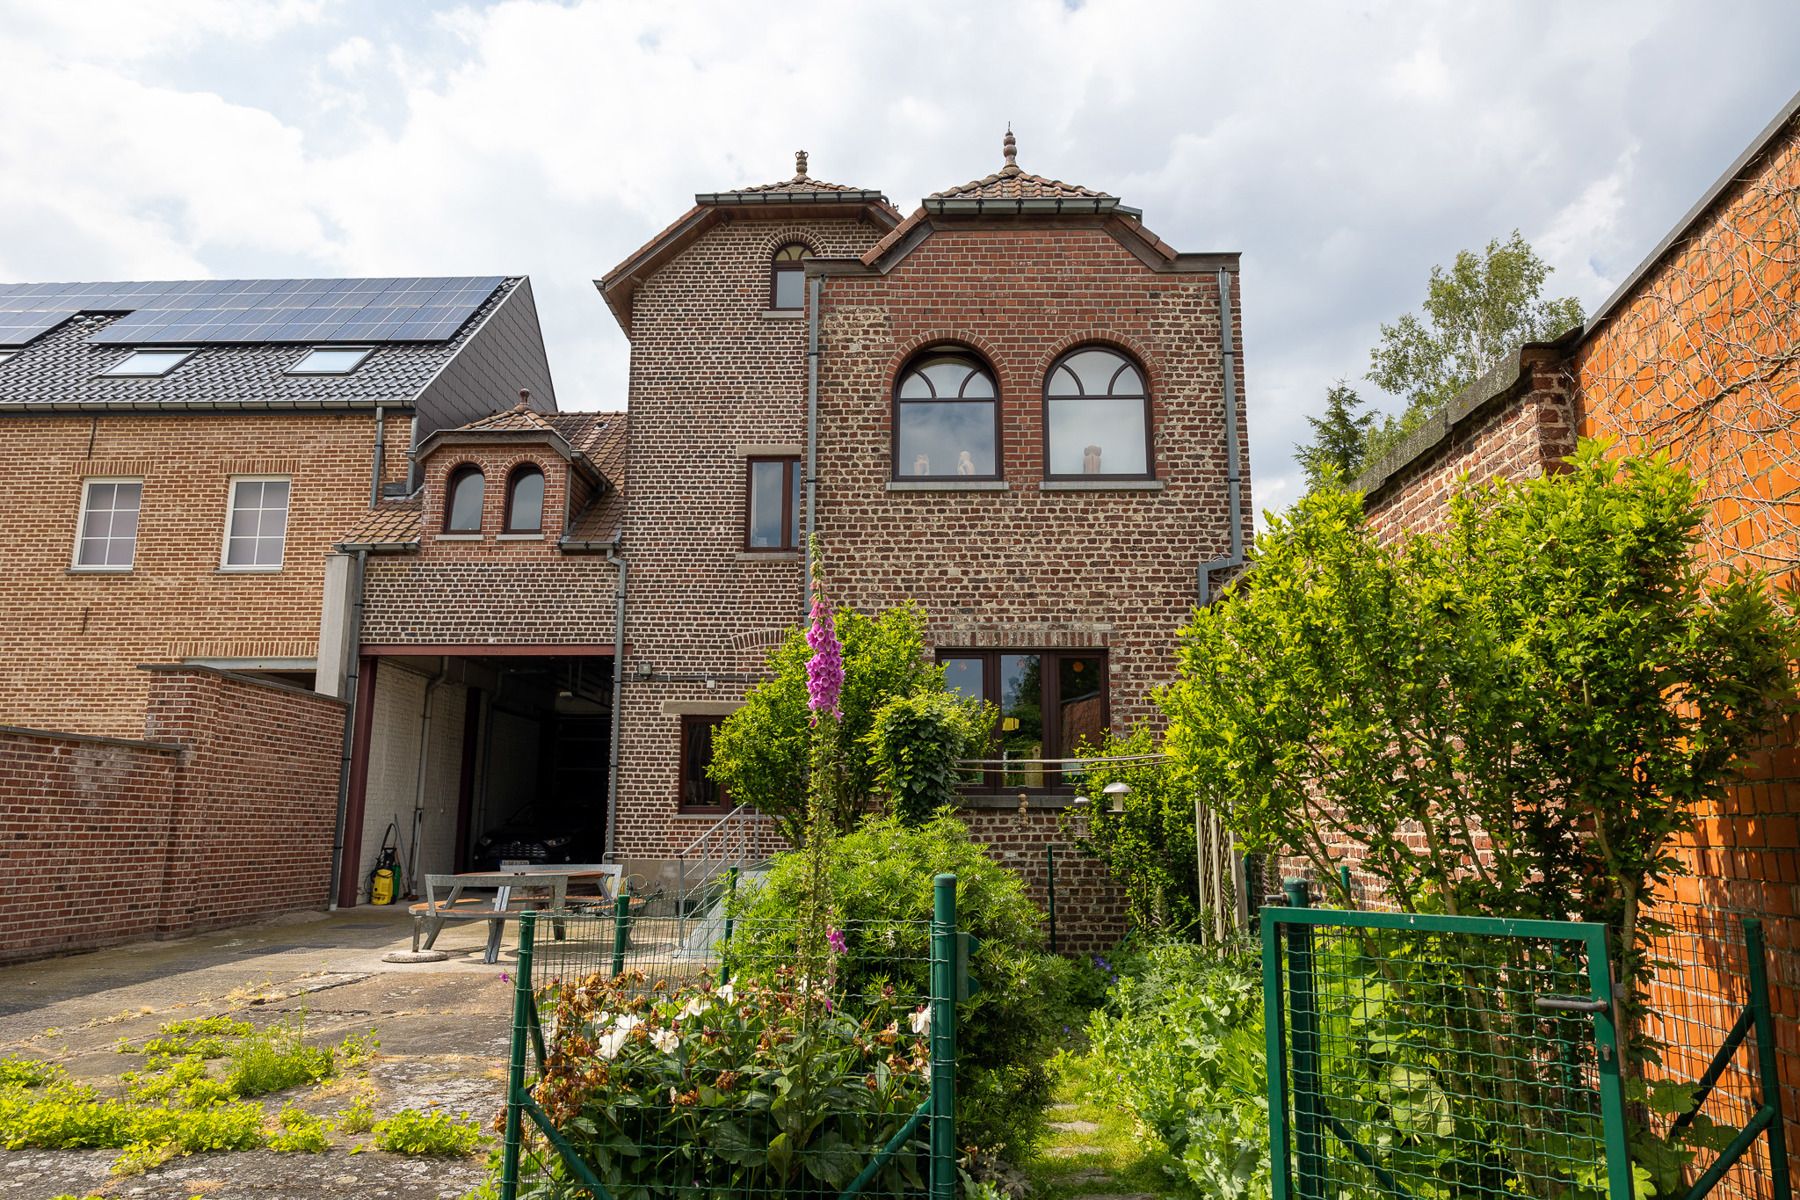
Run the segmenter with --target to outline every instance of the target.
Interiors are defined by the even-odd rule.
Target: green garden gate
[[[1603,924],[1332,910],[1307,908],[1304,885],[1288,884],[1289,907],[1261,910],[1273,1200],[1348,1200],[1352,1197],[1448,1200],[1525,1196],[1577,1200],[1634,1200],[1634,1178],[1628,1146],[1627,1097]],[[1707,1195],[1762,1136],[1762,1169],[1775,1197],[1789,1193],[1760,926],[1746,920],[1748,999],[1703,1076],[1693,1083],[1691,1109],[1673,1118],[1676,1126],[1692,1121],[1737,1050],[1754,1032],[1755,1072],[1763,1099],[1697,1179],[1683,1185],[1688,1200]]]

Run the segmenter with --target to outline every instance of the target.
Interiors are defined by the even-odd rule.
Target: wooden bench
[[[408,908],[414,922],[413,949],[419,951],[422,933],[424,949],[432,948],[446,921],[488,921],[490,925],[483,963],[496,963],[505,922],[526,912],[544,908],[560,911],[566,907],[569,872],[499,872],[425,876],[427,899]],[[528,897],[515,897],[516,892],[538,893]],[[492,894],[465,897],[471,891]]]

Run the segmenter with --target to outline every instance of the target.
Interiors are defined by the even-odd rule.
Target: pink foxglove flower
[[[813,653],[807,664],[808,707],[816,715],[824,711],[835,717],[841,716],[839,702],[844,676],[841,647],[836,636],[833,615],[822,588],[816,587],[811,613],[811,625],[805,638]]]
[[[840,955],[847,952],[847,941],[844,933],[841,929],[831,928],[827,934],[827,940],[832,952]]]

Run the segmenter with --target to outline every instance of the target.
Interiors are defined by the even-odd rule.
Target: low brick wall
[[[152,667],[145,740],[112,739],[0,726],[0,870],[14,881],[11,901],[0,915],[0,962],[112,945],[135,938],[176,936],[287,910],[323,906],[329,887],[343,708],[332,698],[206,668]]]

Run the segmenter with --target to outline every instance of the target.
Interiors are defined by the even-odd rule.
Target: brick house
[[[1700,552],[1722,569],[1744,567],[1771,572],[1773,586],[1788,588],[1800,578],[1800,522],[1796,521],[1795,488],[1800,479],[1800,372],[1800,101],[1797,94],[1584,324],[1552,343],[1524,346],[1457,397],[1446,410],[1359,479],[1370,521],[1386,535],[1441,527],[1454,490],[1498,477],[1523,478],[1557,470],[1579,437],[1612,437],[1621,452],[1666,452],[1700,478],[1708,510]],[[1785,1111],[1800,1111],[1800,774],[1800,746],[1791,723],[1786,733],[1754,757],[1750,776],[1676,848],[1693,875],[1674,881],[1670,915],[1687,922],[1756,915],[1765,921],[1772,955],[1772,999],[1779,1022]],[[1742,966],[1720,960],[1717,977],[1699,988],[1729,995]],[[1702,1044],[1694,1030],[1676,1030],[1671,1040]],[[1800,1132],[1789,1122],[1789,1144],[1800,1154]]]
[[[965,798],[970,823],[1042,888],[1045,845],[1062,838],[1058,819],[1073,791],[1049,761],[1071,755],[1083,738],[1154,715],[1149,689],[1171,672],[1176,632],[1217,567],[1236,563],[1250,514],[1236,254],[1178,254],[1114,195],[1024,172],[1009,132],[1000,171],[928,198],[904,220],[879,192],[813,180],[801,155],[791,180],[699,196],[687,213],[596,283],[632,344],[628,488],[622,555],[630,566],[622,663],[617,804],[609,850],[648,875],[714,827],[731,803],[705,775],[713,728],[762,676],[764,655],[804,614],[807,532],[818,531],[831,596],[869,612],[912,598],[927,610],[929,640],[955,686],[1002,708],[995,758],[1014,761]],[[1085,906],[1097,931],[1119,915],[1098,865],[1082,860],[1058,878],[1066,912]]]
[[[322,602],[346,565],[327,561],[336,538],[366,515],[383,487],[408,490],[408,445],[485,413],[495,392],[527,386],[553,409],[552,387],[528,279],[475,278],[0,285],[0,499],[8,515],[7,620],[0,627],[0,768],[10,773],[0,804],[1,859],[46,890],[20,907],[68,915],[67,923],[7,943],[7,953],[90,944],[144,932],[171,933],[327,899],[345,721],[340,695],[345,612]],[[43,861],[69,860],[76,839],[87,860],[135,864],[76,887],[38,874]]]

